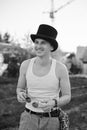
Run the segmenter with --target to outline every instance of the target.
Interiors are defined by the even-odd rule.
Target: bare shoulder
[[[30,59],[26,60],[21,63],[20,69],[20,73],[24,73],[25,74],[29,65],[30,61]]]
[[[30,60],[29,58],[28,60],[24,60],[21,64],[21,67],[25,67],[23,68],[28,67]]]
[[[56,61],[56,69],[59,70],[67,70],[67,67],[64,65],[66,64],[64,64],[60,61]]]
[[[68,75],[68,71],[66,66],[60,61],[56,61],[56,73],[57,77],[62,77],[60,76]]]

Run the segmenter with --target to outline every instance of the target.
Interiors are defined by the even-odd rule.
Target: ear
[[[50,46],[50,51],[52,52],[54,48],[52,47],[54,46]]]

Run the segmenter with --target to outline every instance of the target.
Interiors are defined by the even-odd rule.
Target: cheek
[[[43,51],[44,49],[44,47],[42,46],[35,45],[34,48],[36,51],[39,50]]]
[[[36,45],[33,47],[36,49],[40,48],[40,46]]]
[[[35,51],[37,48],[36,44],[34,47]]]

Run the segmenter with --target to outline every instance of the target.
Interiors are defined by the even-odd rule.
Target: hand
[[[18,92],[17,94],[17,98],[19,102],[23,103],[26,102],[26,93],[24,92]]]
[[[54,107],[55,103],[55,101],[53,100],[48,100],[50,101],[45,101],[39,102],[39,107],[43,109],[44,112],[50,112],[53,107]]]

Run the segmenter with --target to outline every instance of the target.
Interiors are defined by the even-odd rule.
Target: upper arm
[[[60,84],[59,82],[60,88],[62,95],[70,95],[71,97],[71,90],[69,76],[68,71],[65,65],[60,64],[58,68],[58,72],[57,70],[59,80]]]
[[[19,76],[18,81],[17,88],[25,89],[26,85],[26,73],[28,65],[29,64],[28,61],[25,61],[21,64],[19,72]]]

